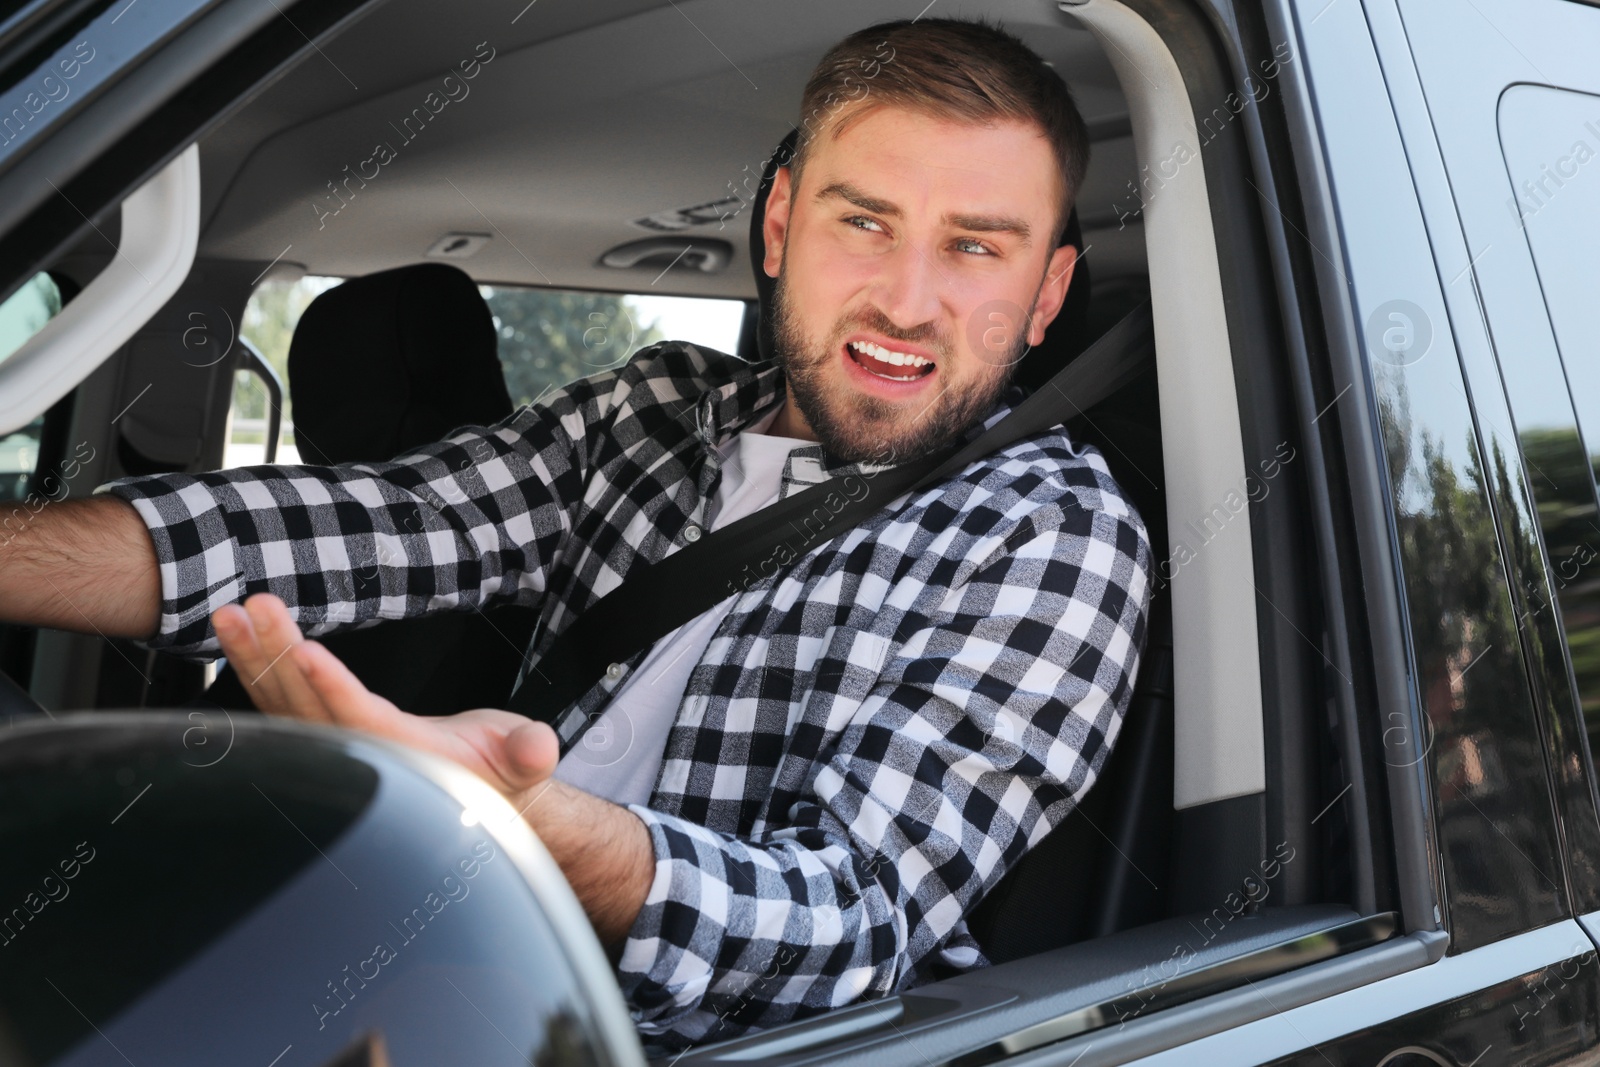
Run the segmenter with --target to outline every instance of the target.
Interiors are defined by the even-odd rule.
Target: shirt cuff
[[[113,495],[130,503],[149,530],[157,559],[161,590],[161,615],[158,629],[154,637],[139,643],[146,647],[206,659],[215,658],[221,652],[210,622],[211,613],[222,606],[240,601],[245,596],[245,576],[239,560],[238,545],[212,490],[192,475],[178,474],[120,479],[99,487],[95,492]]]
[[[650,836],[655,859],[654,876],[645,901],[626,940],[617,966],[619,983],[637,1026],[643,1034],[702,1029],[686,1018],[698,1011],[710,990],[716,942],[720,942],[733,894],[729,886],[705,873],[721,866],[709,853],[721,852],[721,837],[705,828],[636,804],[627,807],[643,821]]]

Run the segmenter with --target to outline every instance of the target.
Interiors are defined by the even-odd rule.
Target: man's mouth
[[[928,376],[935,371],[935,362],[918,354],[893,350],[868,341],[853,341],[845,345],[847,354],[860,366],[877,377],[896,382],[909,382]]]

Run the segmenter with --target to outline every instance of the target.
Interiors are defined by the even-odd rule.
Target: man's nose
[[[910,241],[904,241],[883,258],[882,271],[874,286],[873,301],[895,325],[908,330],[937,319],[941,301],[940,297],[943,279],[938,267],[923,249]]]

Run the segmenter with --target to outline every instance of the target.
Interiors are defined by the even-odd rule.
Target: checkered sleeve
[[[990,887],[1076,805],[1093,783],[1119,731],[1136,676],[1149,601],[1150,544],[1136,513],[1066,507],[1048,530],[1027,521],[930,610],[907,620],[871,691],[815,768],[813,781],[783,828],[743,840],[641,807],[632,808],[649,827],[656,862],[652,886],[620,957],[619,977],[642,1034],[669,1050],[762,1028],[905,988],[940,954],[972,953],[963,919]]]
[[[270,465],[116,480],[101,488],[130,502],[150,530],[160,568],[161,624],[149,647],[195,656],[215,655],[219,649],[209,618],[214,609],[262,591],[280,596],[301,629],[313,636],[353,625],[508,602],[533,603],[542,595],[548,566],[570,535],[573,511],[582,498],[588,462],[614,396],[624,390],[612,373],[575,383],[542,405],[525,407],[492,427],[463,427],[444,440],[385,462],[322,467]]]

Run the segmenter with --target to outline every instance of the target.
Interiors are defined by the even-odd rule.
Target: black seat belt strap
[[[902,495],[942,482],[972,463],[1016,441],[1067,421],[1129,383],[1144,367],[1153,353],[1153,325],[1147,300],[1116,323],[1046,383],[971,442],[879,472],[854,476],[866,489],[858,499],[841,493],[842,479],[833,479],[789,496],[707,535],[661,560],[639,569],[573,621],[529,671],[510,701],[511,710],[546,722],[584,695],[615,663],[623,663],[673,630],[865,520]]]

